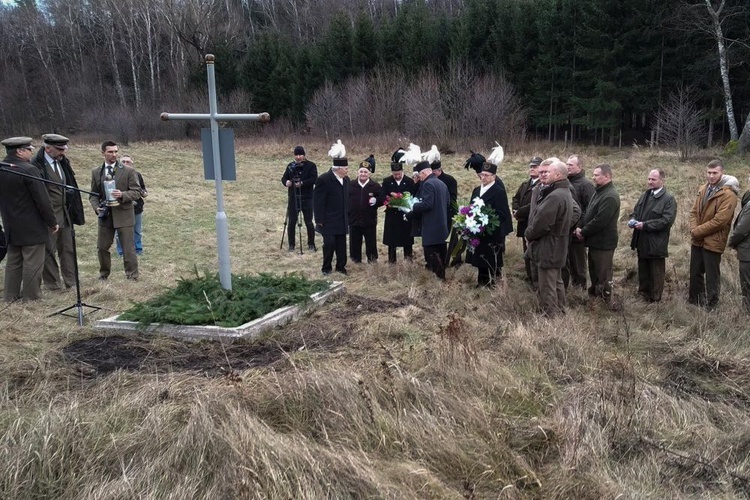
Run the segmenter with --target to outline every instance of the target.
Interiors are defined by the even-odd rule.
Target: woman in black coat
[[[490,163],[484,163],[480,175],[481,185],[473,190],[471,197],[472,202],[477,196],[484,202],[485,206],[492,207],[500,219],[500,223],[491,234],[483,233],[478,236],[479,246],[467,254],[467,262],[478,269],[477,286],[489,286],[494,287],[496,277],[501,275],[503,264],[503,255],[505,248],[505,237],[513,231],[512,221],[506,192],[496,178],[497,166]]]

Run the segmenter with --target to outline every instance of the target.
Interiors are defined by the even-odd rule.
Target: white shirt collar
[[[495,184],[496,181],[494,181],[489,184],[485,186],[483,184],[480,188],[480,197]]]
[[[655,195],[662,191],[663,187],[652,191],[653,195]]]

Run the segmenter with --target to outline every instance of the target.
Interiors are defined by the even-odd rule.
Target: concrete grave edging
[[[238,339],[247,339],[255,337],[266,331],[290,322],[326,303],[328,299],[344,293],[345,289],[343,282],[333,282],[328,290],[311,295],[311,301],[302,305],[287,306],[271,312],[262,317],[236,327],[224,327],[207,325],[197,326],[153,323],[144,327],[137,322],[118,320],[119,315],[96,321],[93,328],[98,329],[137,332],[148,334],[160,334],[187,340],[211,340],[232,341]]]

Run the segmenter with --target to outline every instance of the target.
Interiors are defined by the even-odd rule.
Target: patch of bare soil
[[[83,376],[94,377],[107,374],[119,369],[152,373],[164,373],[178,371],[198,372],[210,376],[218,376],[252,368],[272,366],[286,358],[289,353],[305,349],[309,351],[334,351],[348,344],[355,332],[354,323],[361,314],[391,311],[411,303],[407,297],[399,301],[391,301],[354,295],[348,295],[332,305],[315,313],[315,317],[302,318],[282,331],[251,341],[239,341],[223,345],[219,342],[188,343],[169,339],[155,339],[141,335],[131,336],[99,336],[71,343],[63,349],[64,356]]]

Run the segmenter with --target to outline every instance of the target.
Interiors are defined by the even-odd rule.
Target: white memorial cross
[[[209,97],[209,114],[161,113],[161,119],[165,121],[172,120],[194,120],[209,119],[210,123],[214,174],[217,203],[216,225],[220,283],[223,289],[232,291],[231,279],[231,270],[229,250],[229,238],[227,217],[224,209],[219,140],[219,130],[218,121],[242,120],[267,122],[271,119],[269,113],[251,114],[220,114],[217,110],[216,90],[214,65],[215,59],[214,54],[207,54],[205,58],[207,70]]]

